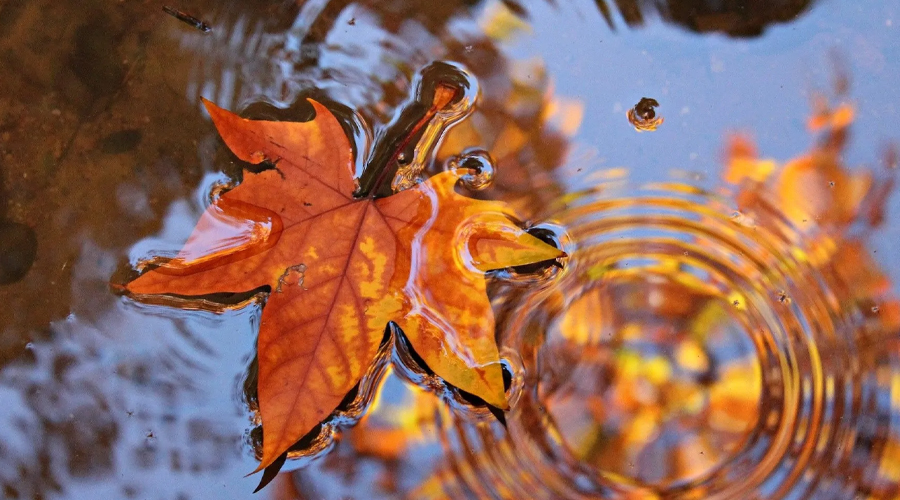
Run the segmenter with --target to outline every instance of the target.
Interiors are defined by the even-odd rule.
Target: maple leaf
[[[242,161],[276,166],[255,174],[247,172],[242,183],[215,200],[202,216],[178,256],[125,285],[130,293],[199,296],[224,292],[247,292],[267,285],[271,290],[263,310],[258,340],[260,414],[264,431],[261,471],[330,414],[357,383],[374,360],[388,322],[395,321],[430,369],[449,383],[498,407],[507,407],[490,303],[486,294],[485,271],[555,259],[565,254],[512,224],[510,210],[500,202],[475,200],[456,193],[455,186],[462,172],[446,171],[393,196],[355,198],[351,146],[338,121],[324,106],[312,100],[316,118],[302,123],[246,120],[205,100],[205,104],[224,142]]]

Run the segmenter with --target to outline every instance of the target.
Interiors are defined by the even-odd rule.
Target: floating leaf
[[[388,197],[355,197],[351,147],[339,123],[323,105],[311,100],[316,116],[312,121],[300,123],[246,120],[205,100],[206,107],[226,144],[242,161],[273,166],[256,174],[247,172],[242,183],[217,199],[206,211],[177,257],[147,272],[126,286],[131,293],[200,296],[225,292],[245,292],[266,287],[271,290],[262,315],[258,343],[259,372],[258,393],[264,437],[260,471],[280,457],[287,448],[327,417],[361,378],[375,358],[388,321],[397,323],[428,367],[447,382],[502,409],[507,406],[499,356],[494,337],[494,321],[484,278],[485,271],[555,259],[565,254],[512,224],[510,209],[500,202],[474,200],[456,193],[455,186],[463,171],[447,171]]]

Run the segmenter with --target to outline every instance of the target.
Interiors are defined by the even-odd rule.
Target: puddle
[[[202,109],[200,97],[252,114],[303,120],[302,98],[310,95],[334,107],[357,151],[367,151],[402,115],[421,69],[442,60],[469,70],[478,102],[433,151],[434,162],[413,166],[431,175],[452,164],[484,165],[468,182],[481,198],[508,201],[535,233],[560,242],[572,258],[564,269],[502,271],[491,285],[513,406],[504,426],[487,410],[442,389],[400,346],[385,361],[383,381],[364,388],[369,407],[349,412],[339,440],[320,443],[329,452],[294,462],[257,498],[528,498],[732,497],[751,491],[768,498],[885,498],[898,495],[898,287],[900,272],[894,250],[900,228],[889,153],[899,106],[893,82],[900,80],[896,35],[900,12],[894,5],[842,6],[813,2],[729,12],[714,2],[573,2],[445,2],[424,7],[416,2],[276,2],[266,6],[204,0],[176,6],[174,17],[155,5],[91,1],[77,5],[43,0],[0,5],[0,62],[12,69],[0,78],[0,298],[5,306],[0,316],[0,484],[5,498],[247,498],[256,486],[253,423],[244,389],[259,325],[260,306],[188,310],[136,304],[110,289],[147,256],[176,254],[218,187],[240,181],[241,168],[225,150]],[[848,115],[819,113],[809,126],[838,131],[812,139],[806,127],[817,90],[835,89],[852,107],[850,135],[839,132]],[[647,95],[660,103],[650,120],[666,118],[654,132],[637,134],[625,114]],[[830,148],[842,148],[839,159],[810,153]],[[302,283],[299,267],[284,283]]]

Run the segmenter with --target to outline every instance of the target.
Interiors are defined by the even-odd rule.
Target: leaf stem
[[[415,102],[402,111],[400,116],[390,127],[375,147],[375,151],[360,179],[360,187],[353,195],[358,198],[370,197],[374,198],[390,196],[393,192],[391,188],[391,183],[401,165],[401,155],[405,154],[410,143],[418,139],[425,126],[429,124],[440,111],[455,101],[459,93],[459,88],[440,81],[436,86],[431,105],[418,120],[413,121],[415,115],[421,113],[421,103]],[[412,161],[412,158],[407,158],[405,162]]]

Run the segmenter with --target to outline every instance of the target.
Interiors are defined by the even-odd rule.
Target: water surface
[[[486,412],[442,399],[410,382],[419,375],[404,368],[390,369],[366,417],[309,468],[280,476],[259,498],[521,497],[523,492],[616,498],[733,496],[735,484],[766,498],[889,498],[898,492],[896,302],[900,270],[892,248],[900,236],[900,200],[888,196],[881,225],[863,217],[830,221],[828,207],[853,203],[846,183],[868,168],[879,187],[891,179],[884,148],[897,138],[900,10],[890,3],[782,2],[769,9],[715,10],[716,2],[439,2],[189,2],[175,6],[210,25],[208,34],[163,13],[163,2],[0,2],[0,180],[1,251],[15,259],[0,272],[0,387],[5,403],[0,411],[0,481],[8,498],[249,498],[258,478],[242,476],[256,467],[249,432],[252,417],[243,400],[243,380],[253,352],[260,308],[253,305],[217,313],[137,304],[109,288],[144,257],[178,251],[208,201],[212,187],[240,176],[201,108],[200,96],[237,111],[260,101],[289,110],[304,95],[342,104],[381,134],[409,98],[419,70],[436,60],[467,67],[482,91],[474,113],[446,136],[431,171],[466,148],[484,148],[494,157],[495,182],[477,195],[510,202],[527,220],[553,223],[574,257],[567,269],[552,276],[494,288],[499,316],[508,308],[524,313],[500,323],[500,342],[516,373],[511,390],[518,402],[505,429]],[[857,113],[840,158],[842,172],[748,188],[724,177],[728,139],[736,131],[752,136],[760,156],[782,164],[810,150],[816,139],[806,126],[816,92],[852,103]],[[655,132],[636,133],[625,113],[643,97],[657,99],[664,122]],[[846,75],[850,89],[842,96],[835,81]],[[810,210],[826,220],[802,221]]]

